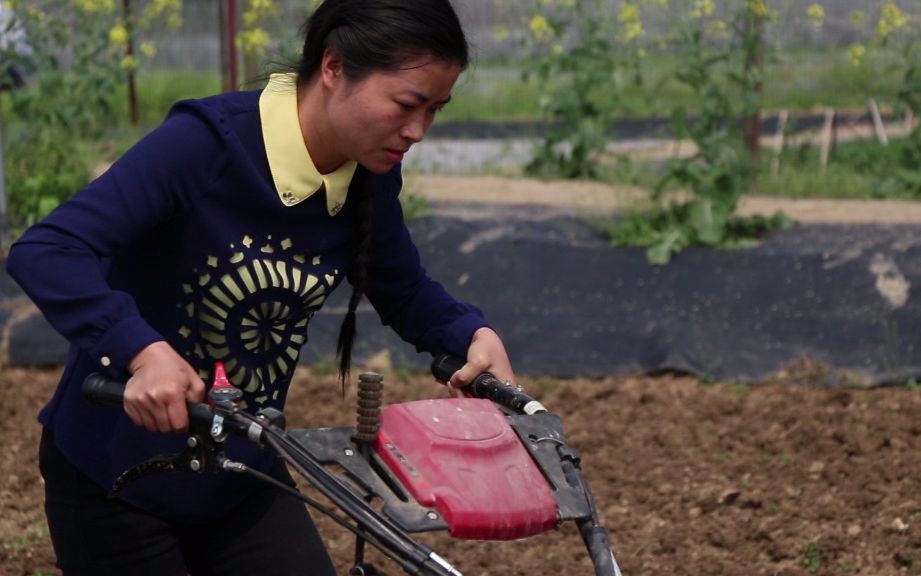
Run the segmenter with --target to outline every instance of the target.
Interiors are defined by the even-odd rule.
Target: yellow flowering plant
[[[263,55],[271,45],[271,37],[266,29],[266,24],[278,20],[281,15],[281,10],[274,0],[249,0],[246,8],[242,15],[242,28],[236,39],[237,45],[245,54],[257,56]]]
[[[720,18],[720,12],[712,0],[675,0],[676,18],[671,25],[670,47],[681,56],[672,75],[690,92],[696,105],[692,111],[683,105],[670,106],[671,129],[675,137],[693,142],[696,152],[691,156],[672,159],[666,165],[666,173],[654,190],[652,210],[632,214],[609,230],[613,245],[638,245],[647,247],[647,260],[657,264],[667,263],[674,254],[691,245],[730,247],[750,245],[766,230],[787,225],[789,221],[781,213],[771,217],[737,218],[735,214],[739,199],[749,186],[755,166],[743,143],[742,120],[750,117],[760,109],[761,70],[757,63],[763,40],[763,25],[772,15],[771,8],[765,0],[746,0]],[[665,192],[672,185],[690,193],[686,200],[667,202]]]
[[[523,26],[517,31],[504,30],[504,35],[513,35],[532,56],[525,71],[526,78],[535,77],[547,88],[540,100],[541,111],[551,128],[541,141],[532,160],[526,167],[526,172],[533,175],[569,178],[595,178],[599,176],[598,157],[606,151],[609,130],[618,112],[618,95],[627,83],[636,82],[639,77],[639,62],[644,32],[639,5],[633,0],[625,0],[615,12],[602,0],[528,0]]]
[[[916,2],[911,6],[919,12],[911,12],[890,0],[886,0],[883,5],[875,29],[875,42],[881,46],[891,48],[895,59],[891,64],[900,74],[899,88],[896,97],[895,108],[911,111],[915,117],[921,115],[921,40],[916,30],[921,17],[921,2]],[[921,195],[921,174],[918,169],[921,164],[921,125],[916,125],[910,131],[900,148],[897,168],[877,182],[877,194],[881,196],[920,199]]]
[[[141,60],[152,56],[156,48],[143,41],[133,55],[126,54],[125,46],[140,24],[149,25],[158,19],[175,20],[182,0],[151,0],[141,14],[131,21],[125,20],[121,2],[114,0],[3,0],[11,16],[10,26],[18,30],[20,42],[0,44],[0,77],[11,63],[27,73],[25,85],[7,93],[10,116],[5,124],[4,153],[9,215],[14,227],[30,225],[88,182],[90,175],[88,160],[91,142],[100,138],[116,121],[113,96],[124,81],[126,70],[134,70]]]
[[[266,81],[269,73],[280,66],[286,70],[286,63],[298,61],[302,47],[298,28],[290,26],[291,20],[302,21],[319,6],[322,0],[311,0],[287,5],[279,0],[244,0],[241,18],[241,26],[235,40],[235,45],[242,53],[243,85],[257,86]]]

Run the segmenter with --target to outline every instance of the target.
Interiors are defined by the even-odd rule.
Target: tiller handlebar
[[[579,454],[567,444],[559,418],[521,390],[484,373],[462,391],[465,397],[401,403],[382,408],[382,378],[364,373],[359,378],[357,427],[284,430],[284,415],[270,407],[252,415],[238,408],[238,390],[215,383],[209,393],[210,403],[188,403],[190,423],[188,449],[179,454],[161,456],[123,472],[112,488],[113,494],[142,475],[164,471],[231,472],[246,473],[292,493],[358,536],[352,576],[382,574],[362,557],[366,541],[398,564],[406,573],[427,576],[461,576],[461,572],[410,533],[447,529],[454,538],[497,540],[522,538],[551,529],[566,521],[575,521],[591,557],[596,576],[620,576],[605,530],[599,523],[591,494],[581,472]],[[227,459],[222,448],[228,434],[239,436],[273,451],[342,512],[337,512],[244,463]],[[83,395],[97,405],[122,406],[124,384],[93,373],[84,381]],[[442,355],[434,360],[431,368],[436,379],[445,383],[464,362],[460,359]],[[378,509],[370,505],[372,499],[383,503]],[[223,377],[222,365],[215,372]]]

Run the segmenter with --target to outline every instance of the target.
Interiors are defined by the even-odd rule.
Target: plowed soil
[[[875,389],[829,388],[821,371],[802,365],[779,381],[750,385],[704,381],[676,375],[563,380],[522,376],[525,389],[562,417],[569,442],[583,455],[583,467],[624,575],[650,575],[921,575],[921,388],[916,385]],[[54,390],[60,371],[0,367],[0,447],[0,576],[50,575],[58,573],[42,510],[43,489],[36,462],[40,430],[34,416]],[[566,524],[559,530],[517,542],[454,542],[440,533],[422,539],[467,575],[586,575],[594,573],[575,528]],[[592,184],[565,183],[566,195],[559,184],[484,176],[465,178],[418,175],[407,180],[407,191],[440,203],[457,201],[512,205],[536,203],[578,213],[614,210],[635,199],[636,193]],[[921,223],[919,203],[745,198],[740,212],[769,214],[780,208],[800,222]],[[354,389],[341,396],[335,376],[302,367],[293,385],[286,410],[290,427],[308,428],[354,424]],[[386,402],[436,397],[446,393],[430,376],[384,370]],[[353,537],[333,523],[313,513],[342,575],[347,573],[353,553]],[[372,554],[371,558],[390,575],[401,573],[393,564]]]
[[[807,374],[799,379],[745,386],[675,376],[566,380],[522,377],[526,389],[562,417],[569,441],[583,455],[583,466],[624,575],[737,575],[859,574],[879,576],[921,573],[921,390],[912,386],[880,389],[832,389],[812,385]],[[35,464],[39,430],[34,415],[54,389],[59,371],[1,368],[0,373],[3,448],[0,459],[0,576],[57,574],[42,510],[42,483]],[[564,575],[593,573],[576,530],[566,526],[556,531],[516,542],[458,542],[437,534],[424,540],[468,575]],[[341,397],[334,376],[303,368],[297,376],[287,411],[291,428],[352,424],[354,410],[354,390]],[[389,403],[446,394],[429,376],[385,372],[385,399]],[[332,522],[317,520],[343,575],[351,560],[353,539]],[[392,575],[400,571],[383,559],[379,566]]]

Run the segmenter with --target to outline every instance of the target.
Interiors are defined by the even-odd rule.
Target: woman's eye
[[[402,102],[397,102],[401,109],[408,112],[413,110],[415,107],[415,105]]]

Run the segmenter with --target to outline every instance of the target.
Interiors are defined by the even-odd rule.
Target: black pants
[[[66,576],[148,575],[153,576],[250,576],[254,575],[289,576],[335,576],[335,570],[304,505],[291,495],[268,485],[244,501],[222,520],[203,524],[180,524],[169,522],[119,501],[108,499],[104,490],[71,465],[54,446],[52,434],[47,429],[43,435],[40,450],[40,468],[45,481],[46,497],[45,507],[58,565]]]

